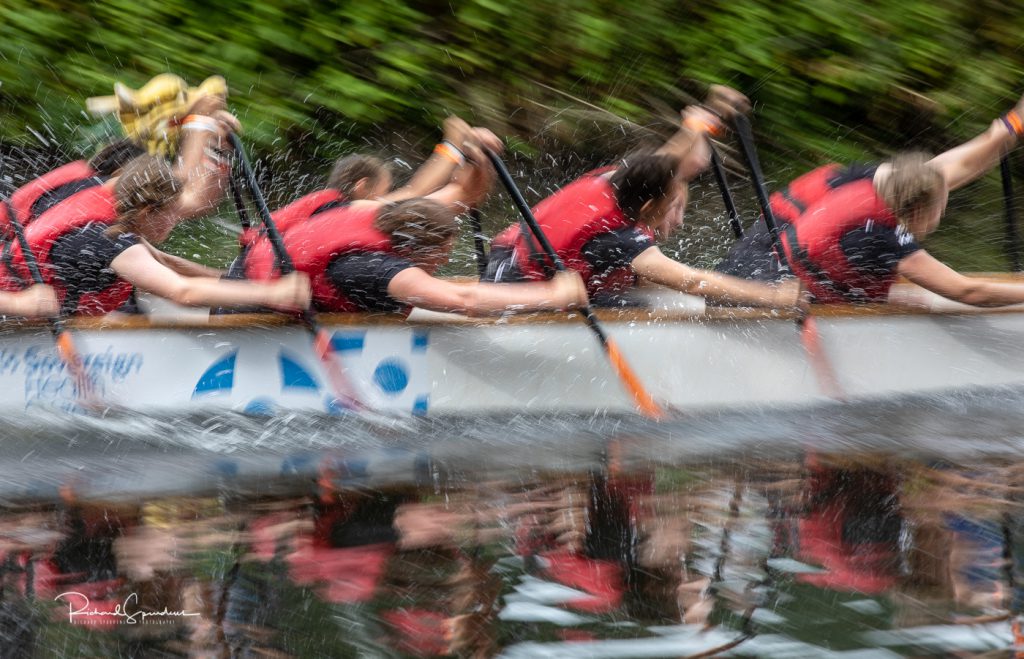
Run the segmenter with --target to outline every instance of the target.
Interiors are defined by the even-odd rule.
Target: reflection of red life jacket
[[[62,305],[67,291],[62,282],[53,278],[49,257],[51,248],[58,239],[91,223],[113,225],[118,218],[114,193],[101,185],[81,192],[69,203],[62,203],[46,212],[25,229],[26,238],[38,263],[45,282],[53,285]],[[85,315],[102,315],[116,310],[129,299],[133,286],[125,280],[118,279],[113,285],[101,291],[82,294],[78,301],[74,313]],[[23,282],[31,281],[31,276],[22,255],[20,245],[15,241],[12,245],[5,267],[4,286],[9,290],[19,287],[15,280],[19,279]]]
[[[772,195],[772,208],[780,222],[780,236],[787,260],[794,274],[798,275],[819,303],[832,303],[854,301],[885,301],[896,274],[864,273],[848,260],[840,244],[842,237],[851,231],[868,227],[870,223],[887,228],[895,228],[898,224],[895,215],[877,194],[868,170],[847,169],[829,164],[797,179],[785,191]]]
[[[103,182],[96,171],[84,160],[68,163],[41,176],[18,188],[10,197],[10,205],[13,209],[19,222],[25,227],[51,206],[46,202],[58,202],[82,190],[98,185]],[[0,239],[8,240],[14,236],[8,215],[7,205],[0,205]]]
[[[285,248],[293,260],[296,270],[307,273],[310,277],[314,303],[319,311],[340,312],[353,312],[361,310],[332,284],[327,275],[327,267],[338,256],[362,253],[394,253],[390,237],[374,228],[373,224],[379,211],[378,207],[361,208],[343,207],[322,212],[282,232]],[[252,247],[246,259],[246,277],[255,280],[269,280],[279,276],[275,254],[268,238],[262,236]]]
[[[807,483],[810,510],[799,522],[799,544],[798,559],[823,566],[824,572],[797,575],[799,581],[831,590],[879,594],[891,588],[896,582],[899,564],[899,539],[901,531],[902,517],[895,495],[898,484],[891,476],[865,470],[846,470],[812,467]]]
[[[312,216],[339,206],[347,201],[337,189],[326,189],[310,193],[296,200],[276,211],[271,215],[277,229],[282,233],[289,231],[292,227],[309,220]],[[260,227],[254,227],[243,231],[240,237],[240,243],[243,248],[256,244],[263,234]]]
[[[539,203],[533,211],[538,223],[557,254],[561,257],[567,268],[579,272],[586,283],[589,294],[622,292],[635,284],[636,276],[629,266],[602,273],[595,272],[583,256],[582,251],[587,242],[601,234],[625,228],[638,228],[653,237],[651,230],[645,225],[629,221],[618,206],[613,189],[603,174],[611,170],[607,168],[590,172]],[[525,277],[531,280],[542,280],[551,276],[550,264],[534,243],[532,236],[524,236],[518,224],[505,230],[495,238],[494,245],[513,248],[513,259]]]

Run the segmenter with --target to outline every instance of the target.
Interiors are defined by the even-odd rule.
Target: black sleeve
[[[98,224],[90,224],[83,228],[63,236],[55,242],[50,251],[50,261],[54,269],[55,276],[60,279],[70,288],[77,288],[84,292],[93,292],[101,290],[113,284],[117,278],[110,266],[113,260],[129,247],[139,244],[138,236],[131,233],[125,233],[112,237],[105,234],[108,227]]]
[[[921,248],[911,234],[901,227],[894,228],[886,227],[877,228],[869,221],[865,227],[848,232],[840,239],[840,245],[848,261],[860,271],[872,275],[883,275],[895,272],[900,261]]]
[[[629,266],[638,255],[654,245],[653,239],[639,229],[634,227],[609,232],[598,235],[585,244],[582,250],[583,257],[597,273],[612,269]]]
[[[387,291],[388,286],[395,275],[404,270],[416,266],[408,260],[386,253],[343,255],[336,258],[329,264],[327,271],[328,278],[334,286],[362,310],[392,312],[402,310],[406,305],[391,298]]]

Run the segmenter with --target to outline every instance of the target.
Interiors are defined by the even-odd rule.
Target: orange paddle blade
[[[329,332],[321,328],[316,331],[313,340],[314,350],[323,364],[332,392],[337,400],[349,408],[359,410],[364,410],[368,407],[360,400],[344,372],[335,359],[331,336]]]
[[[92,384],[85,370],[84,365],[74,345],[70,332],[64,331],[58,334],[55,341],[58,353],[76,384],[79,398],[90,405],[94,404]]]
[[[609,338],[606,344],[608,358],[623,384],[633,397],[637,407],[642,414],[654,420],[660,420],[665,417],[665,413],[643,386],[639,378],[628,364],[615,343]]]
[[[808,315],[800,323],[799,329],[801,341],[810,361],[821,389],[826,396],[838,400],[844,400],[845,398],[841,385],[821,342],[816,322],[813,316]]]

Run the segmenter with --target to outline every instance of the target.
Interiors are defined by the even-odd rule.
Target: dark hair
[[[387,165],[380,159],[374,156],[355,154],[341,158],[335,163],[328,180],[328,186],[338,190],[348,199],[352,199],[356,184],[363,179],[368,179],[374,184],[380,181],[388,170]]]
[[[625,217],[636,220],[642,208],[648,201],[661,199],[671,193],[676,173],[676,160],[668,156],[649,152],[642,152],[627,157],[623,160],[624,165],[615,171],[609,181],[615,192],[616,200]]]
[[[392,237],[392,244],[395,249],[414,252],[419,250],[438,246],[455,236],[458,230],[454,212],[438,202],[421,198],[414,198],[385,206],[379,213],[373,225],[376,229]]]
[[[116,181],[114,189],[118,212],[121,217],[119,224],[130,226],[134,221],[138,211],[159,208],[177,199],[181,192],[182,186],[165,159],[155,156],[143,155],[128,163]]]
[[[146,153],[145,149],[126,138],[109,144],[98,151],[88,162],[89,166],[101,176],[110,177],[129,162],[137,157]]]

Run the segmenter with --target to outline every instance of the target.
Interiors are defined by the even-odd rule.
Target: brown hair
[[[648,201],[661,199],[667,196],[672,190],[676,173],[676,160],[671,157],[650,152],[640,152],[624,158],[624,165],[615,171],[609,181],[614,190],[618,205],[627,218],[634,220],[638,217],[642,208]]]
[[[163,158],[149,155],[143,155],[133,160],[126,165],[115,183],[114,192],[120,217],[118,224],[124,228],[132,228],[139,212],[150,209],[158,209],[176,200],[181,192],[182,186],[169,165]]]
[[[458,228],[455,218],[455,213],[440,203],[422,198],[415,198],[388,205],[379,212],[373,225],[376,229],[392,237],[392,244],[395,249],[412,252],[439,246],[456,235]]]
[[[379,158],[372,156],[360,154],[354,154],[339,159],[335,164],[328,179],[328,186],[338,190],[348,199],[352,199],[356,184],[363,179],[369,179],[372,184],[377,184],[388,170],[387,165]]]
[[[109,177],[113,176],[120,169],[132,160],[146,153],[145,149],[128,139],[124,138],[111,143],[100,149],[88,162],[89,166],[93,168],[99,175]]]
[[[920,213],[928,211],[939,201],[943,187],[943,178],[938,169],[928,164],[931,155],[921,152],[907,152],[898,154],[890,161],[891,173],[880,183],[879,192],[884,201],[895,213],[898,219],[906,228],[911,229]]]

